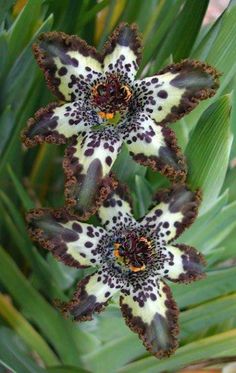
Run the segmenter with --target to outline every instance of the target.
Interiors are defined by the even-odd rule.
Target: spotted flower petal
[[[47,209],[36,209],[31,211],[27,215],[27,219],[29,226],[29,232],[33,240],[37,241],[45,248],[51,251],[53,255],[65,264],[76,267],[86,267],[101,264],[100,248],[107,232],[102,228],[79,222],[67,214],[64,209],[53,210]]]
[[[134,286],[127,290],[123,290],[120,302],[121,306],[121,310],[127,324],[134,332],[138,333],[148,351],[159,357],[169,356],[176,349],[178,344],[176,336],[178,332],[178,310],[169,288],[164,282],[160,280],[156,283],[155,278],[148,278],[146,282],[139,284],[135,287]]]
[[[32,46],[38,63],[44,72],[48,85],[52,92],[60,99],[64,101],[73,101],[79,98],[85,98],[88,93],[89,86],[102,76],[101,57],[94,47],[88,46],[86,42],[74,35],[70,36],[61,32],[49,32],[41,35],[38,42]]]
[[[100,312],[108,303],[111,297],[119,291],[121,293],[120,302],[122,313],[129,327],[138,334],[148,351],[159,358],[171,355],[177,347],[178,318],[178,310],[168,287],[162,280],[166,279],[176,282],[188,282],[202,278],[204,261],[202,256],[194,248],[184,245],[169,245],[170,241],[192,222],[196,215],[197,206],[199,202],[199,194],[190,192],[185,186],[176,186],[171,189],[163,191],[157,194],[159,205],[155,208],[140,222],[135,222],[132,217],[130,207],[124,189],[119,185],[116,191],[111,193],[100,209],[99,214],[101,222],[106,229],[89,225],[78,220],[64,209],[55,210],[43,209],[35,210],[28,214],[29,231],[32,237],[65,263],[77,267],[88,265],[99,267],[97,271],[80,282],[72,300],[60,305],[63,311],[77,321],[90,320],[94,312]]]
[[[141,113],[134,115],[126,122],[122,125],[121,134],[131,154],[136,161],[146,166],[150,166],[155,171],[159,171],[163,174],[176,181],[184,181],[186,177],[186,168],[185,159],[178,146],[174,132],[168,128],[158,124],[145,113]]]
[[[110,277],[107,265],[104,264],[104,268],[100,270],[89,276],[85,277],[85,279],[79,282],[75,293],[72,300],[68,303],[64,305],[63,309],[65,313],[70,314],[74,320],[79,321],[92,320],[92,315],[96,312],[101,312],[105,307],[108,303],[109,299],[120,289],[123,284],[115,278]]]
[[[160,275],[174,282],[180,282],[189,283],[198,279],[206,277],[203,271],[203,267],[205,263],[204,257],[194,248],[183,244],[175,245],[174,246],[168,245],[160,251],[161,254],[158,262],[162,263],[162,268],[160,271]]]
[[[141,60],[141,39],[139,38],[138,31],[136,25],[130,25],[125,23],[121,23],[116,29],[113,33],[108,41],[105,45],[104,50],[104,59],[103,63],[104,67],[104,72],[109,74],[113,74],[120,75],[122,80],[123,79],[126,81],[133,81],[135,76],[138,69],[139,64]]]
[[[218,73],[215,69],[208,65],[199,61],[184,60],[181,63],[169,65],[161,71],[155,76],[136,81],[135,84],[135,92],[137,99],[137,103],[138,107],[159,123],[163,124],[173,122],[177,120],[194,109],[200,100],[206,99],[214,95],[216,90],[218,87]]]
[[[66,202],[81,219],[86,219],[98,209],[116,183],[109,172],[123,142],[126,143],[134,159],[140,163],[162,173],[174,182],[183,182],[186,178],[186,169],[185,160],[177,144],[174,133],[163,125],[178,119],[196,106],[199,101],[213,95],[218,87],[218,73],[211,67],[199,61],[186,61],[168,66],[153,77],[133,81],[141,59],[141,43],[136,26],[122,23],[116,29],[104,47],[102,55],[77,36],[70,36],[60,32],[44,33],[33,47],[36,58],[45,75],[48,84],[52,91],[65,104],[52,104],[36,113],[35,117],[29,120],[29,127],[23,132],[22,139],[26,146],[32,146],[38,143],[65,143],[68,138],[73,138],[73,142],[67,150],[64,165],[66,177]],[[98,129],[98,133],[93,132]]]
[[[81,218],[86,218],[88,214],[96,211],[98,207],[111,191],[111,189],[117,184],[110,175],[110,171],[113,164],[121,147],[122,142],[117,135],[112,129],[107,129],[103,131],[96,131],[88,133],[83,133],[78,136],[67,149],[64,163],[64,167],[67,179],[66,188],[65,192],[68,205],[72,207]]]
[[[176,186],[171,189],[158,192],[155,199],[158,203],[141,221],[141,225],[147,227],[152,230],[155,230],[159,237],[161,243],[165,244],[170,242],[177,237],[195,220],[200,202],[200,195],[199,191],[195,192],[190,192],[185,186]]]
[[[134,226],[136,223],[133,217],[131,205],[132,205],[131,199],[129,195],[128,190],[125,186],[119,184],[116,188],[108,197],[102,204],[97,213],[99,218],[100,218],[101,222],[105,229],[110,230],[116,230],[125,226]]]
[[[28,127],[22,134],[22,140],[27,147],[46,142],[59,144],[64,143],[72,136],[77,134],[82,131],[88,131],[91,126],[99,124],[99,119],[96,113],[81,100],[80,100],[62,105],[58,105],[57,103],[52,103],[36,112],[34,118],[30,118],[28,121]]]

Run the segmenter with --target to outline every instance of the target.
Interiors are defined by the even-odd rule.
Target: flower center
[[[92,92],[92,98],[93,104],[99,108],[98,115],[103,119],[109,120],[113,118],[116,112],[122,112],[128,108],[128,103],[133,95],[129,86],[121,83],[117,77],[113,75],[107,76],[107,81],[100,83],[93,87]]]
[[[149,261],[150,257],[152,253],[152,245],[150,240],[145,237],[138,237],[132,234],[128,234],[125,239],[120,240],[120,242],[115,242],[113,245],[114,248],[113,253],[116,261],[121,267],[125,267],[134,272],[144,271]]]

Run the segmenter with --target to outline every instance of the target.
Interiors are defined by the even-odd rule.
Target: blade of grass
[[[159,69],[167,58],[172,55],[175,62],[179,61],[183,58],[187,58],[191,50],[197,37],[200,27],[208,5],[209,0],[203,0],[200,2],[197,0],[187,0],[184,5],[182,9],[163,41],[160,47],[157,52],[156,56],[155,69]]]
[[[208,301],[217,297],[229,294],[235,292],[236,290],[235,275],[236,277],[236,267],[226,268],[218,270],[212,271],[207,272],[207,278],[200,281],[192,283],[190,287],[182,284],[175,285],[171,283],[171,287],[175,298],[180,308],[189,307],[189,306],[198,304],[202,302]]]
[[[9,298],[1,294],[0,295],[0,315],[16,332],[24,341],[28,345],[30,349],[35,350],[40,356],[46,365],[55,365],[59,363],[59,361],[55,354],[50,348],[43,338],[41,336],[20,313],[14,307],[10,302]]]
[[[16,176],[12,169],[10,165],[7,165],[7,170],[10,177],[12,181],[18,195],[22,203],[23,207],[27,210],[34,208],[35,206],[34,202],[32,202],[31,197],[30,199],[29,195]]]
[[[186,150],[186,155],[188,162],[189,171],[188,176],[188,181],[193,189],[201,188],[203,192],[203,201],[201,205],[201,212],[203,212],[210,208],[218,196],[223,184],[226,173],[232,141],[232,137],[230,133],[230,115],[231,103],[230,96],[228,95],[222,97],[209,107],[207,111],[202,115],[191,137]]]
[[[64,363],[73,364],[77,365],[80,361],[78,351],[75,346],[73,331],[73,324],[67,320],[63,319],[63,317],[47,303],[44,299],[30,284],[17,267],[16,265],[7,253],[0,247],[0,281],[9,292],[14,300],[14,301],[18,303],[22,309],[23,314],[28,315],[38,328],[54,347]]]
[[[42,2],[41,0],[28,0],[26,4],[20,13],[10,29],[8,35],[9,50],[8,57],[8,65],[10,65],[16,58],[29,41],[35,28],[39,21]],[[19,39],[19,34],[21,36]]]
[[[11,373],[41,373],[45,372],[43,368],[36,364],[32,357],[29,356],[29,351],[26,347],[14,332],[8,328],[2,327],[0,330],[0,362],[2,359],[4,366],[9,367]]]
[[[160,46],[161,42],[167,33],[169,29],[173,23],[175,18],[184,2],[184,0],[178,0],[173,3],[170,8],[167,2],[162,2],[161,10],[159,16],[156,21],[156,23],[151,33],[146,37],[146,41],[144,45],[144,49],[142,63],[141,62],[140,73],[144,69],[159,46]],[[156,62],[156,54],[154,59]],[[155,67],[154,71],[157,68]]]
[[[236,5],[235,3],[227,9],[217,23],[217,27],[213,26],[209,33],[204,40],[203,44],[200,49],[198,49],[192,53],[191,58],[205,60],[210,64],[217,68],[219,72],[223,74],[220,80],[220,88],[214,97],[201,103],[195,110],[186,117],[186,122],[188,123],[188,127],[191,128],[196,124],[200,116],[207,107],[216,100],[225,88],[231,78],[231,81],[235,75],[236,69],[236,40],[235,36],[236,30],[236,24],[235,20],[236,14]]]
[[[158,362],[154,357],[148,357],[138,361],[130,364],[122,369],[118,370],[119,373],[137,373],[135,372],[144,373],[152,373],[168,371],[175,371],[180,369],[199,360],[223,356],[230,356],[235,355],[236,351],[236,329],[196,341],[188,344],[178,349],[174,356],[168,359],[163,360]]]

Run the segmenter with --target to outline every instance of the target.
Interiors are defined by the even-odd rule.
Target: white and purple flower
[[[68,206],[72,206],[80,218],[86,218],[96,211],[116,184],[111,174],[111,169],[123,144],[127,146],[130,153],[136,161],[160,172],[175,181],[184,182],[186,175],[185,159],[177,145],[174,133],[166,124],[173,122],[189,112],[202,100],[214,95],[218,85],[218,74],[215,69],[202,62],[185,60],[180,63],[170,65],[152,77],[134,80],[141,60],[141,42],[136,26],[121,23],[105,45],[101,54],[76,36],[70,36],[60,32],[51,32],[43,34],[33,48],[37,62],[44,72],[49,88],[60,101],[41,109],[29,120],[27,129],[23,132],[22,139],[26,146],[31,146],[45,142],[60,144],[70,140],[65,154],[64,167],[66,178],[65,194]]]
[[[85,267],[95,267],[94,273],[86,277],[78,283],[77,289],[71,301],[62,305],[63,311],[72,316],[74,320],[81,321],[90,320],[94,312],[99,312],[106,306],[113,295],[120,292],[120,305],[122,313],[128,326],[139,335],[148,351],[158,357],[168,356],[174,352],[178,344],[178,309],[166,280],[181,283],[187,283],[204,277],[203,269],[204,261],[203,256],[192,247],[181,244],[172,243],[196,218],[200,197],[198,192],[193,193],[184,186],[176,186],[171,189],[159,192],[156,196],[157,205],[151,209],[149,213],[139,221],[135,221],[132,214],[127,191],[119,186],[103,203],[97,212],[101,222],[101,226],[95,226],[79,221],[65,210],[36,209],[28,213],[27,218],[31,237],[51,252],[58,259],[68,265],[80,268]]]

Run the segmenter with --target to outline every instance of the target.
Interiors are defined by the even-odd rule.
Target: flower
[[[96,271],[79,282],[72,300],[63,306],[64,311],[78,321],[91,320],[94,312],[100,312],[106,306],[113,295],[120,292],[120,305],[122,313],[128,326],[139,335],[148,351],[158,357],[170,356],[177,347],[178,321],[178,308],[172,296],[171,291],[165,280],[181,283],[186,283],[205,277],[202,268],[204,264],[203,256],[192,247],[182,244],[175,244],[171,243],[195,220],[200,199],[199,192],[193,193],[184,186],[178,185],[169,190],[162,191],[156,194],[157,205],[144,217],[139,222],[133,218],[127,192],[120,186],[105,200],[97,213],[102,225],[97,227],[80,221],[69,215],[67,210],[36,209],[28,213],[27,218],[31,237],[51,252],[58,259],[68,265],[80,268],[89,266],[96,267]]]
[[[185,160],[177,144],[174,132],[164,125],[177,120],[189,112],[202,100],[214,95],[218,85],[218,74],[215,69],[202,62],[186,60],[179,63],[170,65],[152,77],[134,80],[141,58],[141,42],[136,26],[122,23],[116,29],[104,47],[102,55],[77,36],[70,36],[60,32],[43,33],[33,48],[37,62],[44,72],[50,91],[63,102],[52,103],[36,112],[35,117],[28,120],[28,128],[22,133],[22,140],[27,147],[45,142],[60,144],[70,141],[65,154],[64,167],[66,178],[65,194],[67,205],[74,209],[80,218],[87,218],[96,211],[115,185],[115,181],[111,173],[111,168],[124,142],[130,153],[136,161],[157,171],[176,181],[184,181],[186,176],[186,167]]]

